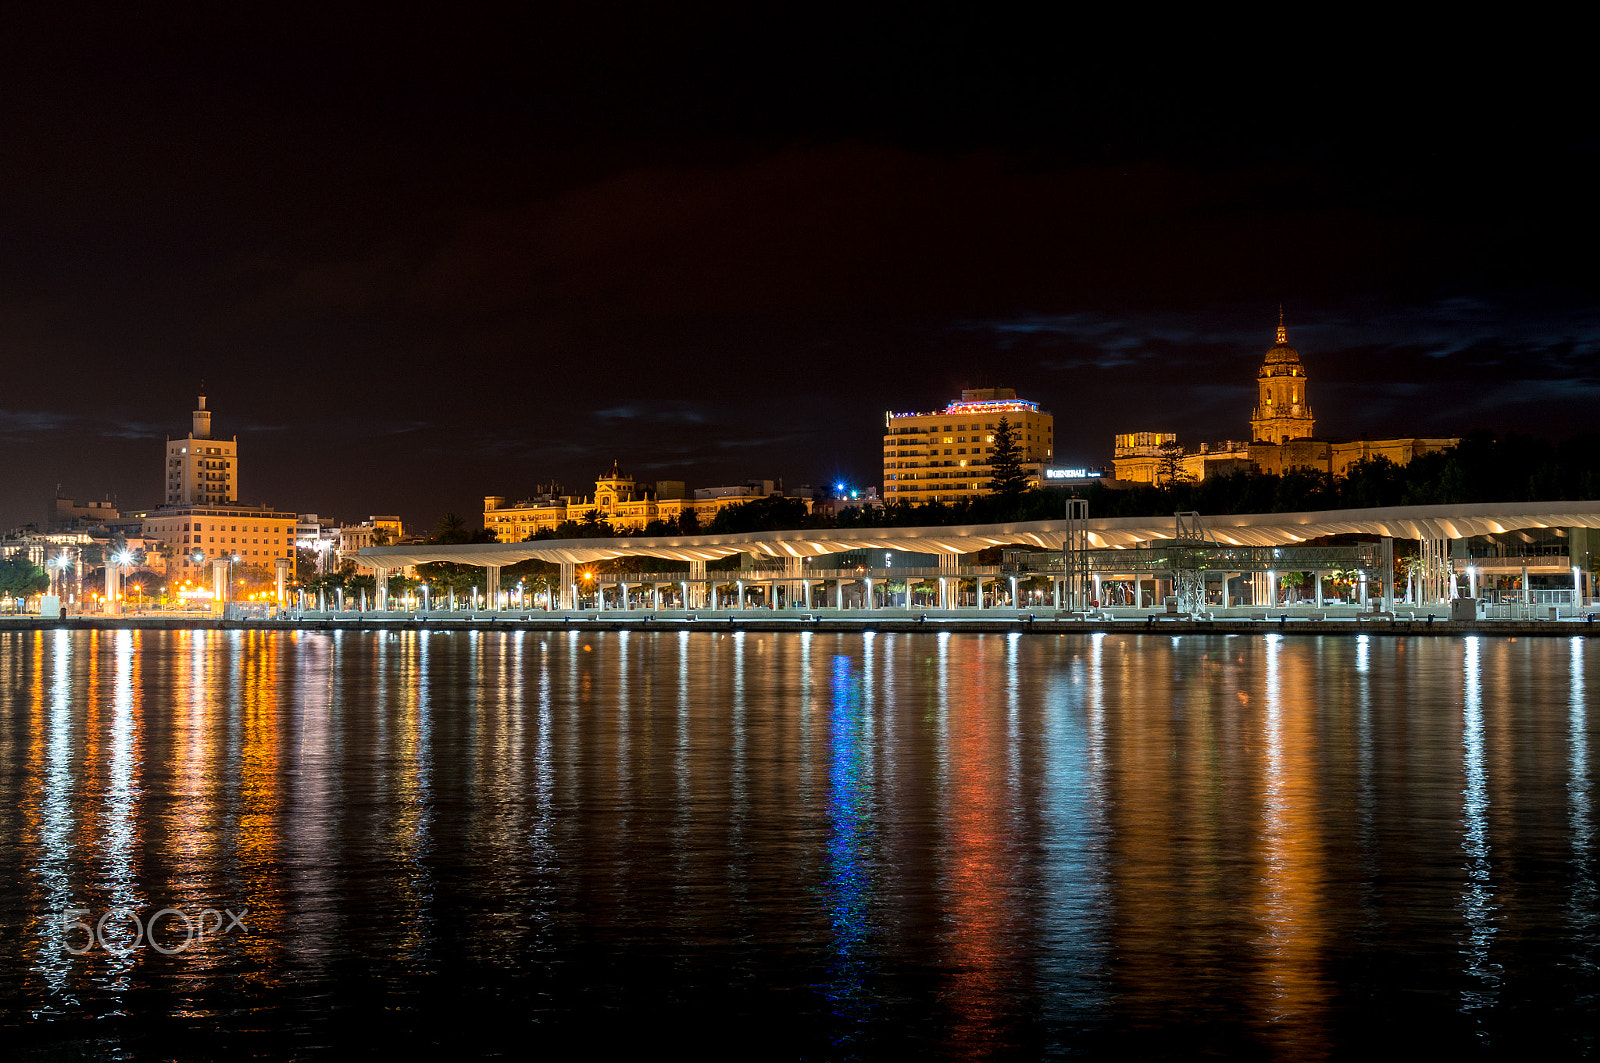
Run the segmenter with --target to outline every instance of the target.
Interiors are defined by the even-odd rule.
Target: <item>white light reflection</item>
[[[1591,980],[1596,970],[1596,928],[1600,923],[1600,893],[1596,887],[1593,863],[1593,829],[1587,731],[1586,678],[1584,666],[1585,638],[1576,636],[1570,640],[1569,687],[1569,770],[1568,781],[1569,833],[1572,847],[1573,881],[1569,903],[1569,914],[1576,953],[1574,966]],[[1592,993],[1580,999],[1581,1007],[1592,1007]]]
[[[1467,927],[1463,952],[1465,971],[1472,983],[1462,991],[1462,1008],[1468,1015],[1494,1005],[1500,980],[1498,966],[1489,960],[1495,935],[1495,893],[1492,883],[1488,821],[1489,801],[1485,761],[1480,638],[1472,636],[1465,639],[1463,731],[1463,849],[1466,859],[1466,876],[1459,905]],[[1481,1027],[1478,1032],[1480,1040],[1487,1035]]]
[[[70,866],[73,828],[72,799],[74,746],[72,728],[72,632],[57,628],[52,637],[47,749],[39,817],[38,865],[34,874],[42,886],[46,913],[41,930],[37,968],[45,980],[53,999],[66,1004],[77,1004],[76,998],[68,994],[69,980],[75,957],[65,949],[69,943],[75,948],[83,946],[81,935],[68,942],[63,932],[61,912],[83,906],[72,894]]]
[[[942,787],[947,786],[949,781],[949,754],[950,738],[949,691],[951,682],[950,667],[950,646],[951,632],[941,630],[937,636],[937,675],[939,679],[936,689],[937,715],[937,742],[938,784]]]
[[[810,807],[814,784],[811,745],[813,734],[813,723],[812,716],[815,709],[814,688],[812,680],[812,656],[814,632],[807,630],[800,633],[800,657],[799,680],[800,709],[798,722],[799,736],[799,762],[797,768],[797,780],[802,807]]]
[[[728,841],[730,852],[728,875],[730,886],[730,899],[734,904],[737,918],[743,918],[748,911],[750,858],[751,853],[748,841],[751,803],[748,754],[746,673],[748,642],[745,631],[731,634],[734,649],[733,684],[730,726],[731,757],[729,787],[729,812]]]
[[[295,684],[293,703],[299,705],[299,742],[295,745],[294,765],[295,781],[287,794],[290,822],[282,843],[291,869],[296,916],[292,924],[295,950],[309,969],[321,970],[335,950],[341,916],[337,880],[327,854],[336,848],[336,830],[342,810],[339,794],[338,742],[334,726],[336,693],[330,640],[326,635],[302,633],[292,643]],[[191,707],[191,764],[204,763],[204,698],[197,695]]]
[[[140,758],[138,729],[134,714],[133,663],[135,632],[123,629],[113,635],[114,656],[110,754],[106,785],[104,825],[102,848],[107,912],[118,909],[141,910],[145,907],[134,862],[140,792],[138,781]],[[127,976],[138,953],[129,951],[120,957],[108,951],[107,974],[113,977],[110,988],[120,993],[131,987]],[[131,944],[135,935],[130,921],[113,921],[106,924],[107,938],[115,935]]]
[[[553,801],[555,782],[552,754],[553,701],[552,676],[553,668],[550,660],[548,643],[541,639],[538,671],[537,726],[535,741],[534,793],[535,813],[530,833],[535,867],[538,872],[554,871],[556,854],[551,833],[554,817]]]
[[[676,794],[673,833],[674,838],[673,857],[679,881],[685,881],[690,867],[690,831],[693,826],[690,747],[691,737],[691,674],[689,653],[691,633],[681,629],[677,634],[677,692],[676,731],[674,757]]]
[[[628,763],[632,742],[629,652],[631,632],[625,628],[614,633],[617,640],[615,673],[617,685],[617,743],[616,756],[617,768],[616,781],[620,791],[618,808],[621,813],[618,825],[619,833],[626,835],[628,828],[627,811],[633,807],[628,793],[633,778]]]
[[[1006,677],[1007,717],[1007,776],[1012,792],[1014,802],[1020,779],[1020,678],[1018,660],[1018,650],[1022,635],[1018,632],[1010,632],[1007,637],[1005,657]]]
[[[1375,751],[1374,747],[1371,678],[1369,670],[1370,637],[1363,634],[1356,638],[1357,709],[1357,818],[1361,869],[1359,892],[1361,908],[1371,929],[1382,922],[1382,906],[1377,885],[1381,864],[1380,838],[1377,823],[1378,800],[1374,781]]]

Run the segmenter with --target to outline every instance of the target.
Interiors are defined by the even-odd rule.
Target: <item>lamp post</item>
[[[67,597],[65,583],[66,570],[71,563],[71,556],[65,551],[51,563],[55,569],[55,575],[53,579],[53,588],[54,594],[58,599],[63,600]]]
[[[121,587],[121,581],[124,570],[132,566],[133,558],[131,552],[125,549],[107,559],[106,598],[106,611],[113,613],[121,612],[121,601],[124,597]]]

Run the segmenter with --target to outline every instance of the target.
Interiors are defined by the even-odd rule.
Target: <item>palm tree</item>
[[[466,541],[468,534],[465,523],[455,512],[448,512],[438,521],[434,538],[436,542],[446,544],[460,543]]]

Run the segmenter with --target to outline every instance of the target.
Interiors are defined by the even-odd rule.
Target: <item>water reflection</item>
[[[96,927],[107,954],[107,980],[112,991],[125,992],[129,987],[127,976],[135,960],[132,945],[138,936],[133,918],[145,908],[135,860],[136,825],[140,794],[138,774],[140,769],[138,714],[143,705],[135,705],[135,641],[142,633],[124,630],[104,634],[113,642],[113,669],[108,751],[109,761],[104,794],[101,841],[97,848],[101,866],[100,884],[105,906]],[[118,913],[130,913],[126,919]]]
[[[870,1001],[867,995],[871,858],[870,848],[875,828],[872,767],[867,747],[863,700],[864,678],[856,658],[840,655],[833,657],[829,708],[828,835],[822,887],[832,932],[833,951],[827,994],[839,1023],[833,1040],[836,1046],[848,1046],[857,1038]]]
[[[582,632],[552,633],[0,632],[0,767],[16,874],[0,881],[0,924],[26,930],[0,942],[6,1022],[42,1017],[45,1034],[86,1022],[123,1052],[142,1023],[179,1023],[172,1055],[215,1056],[266,1027],[283,1032],[285,1056],[450,1041],[462,1055],[510,1051],[551,1029],[611,1032],[689,1026],[811,1057],[1227,1054],[1311,1058],[1388,1035],[1401,998],[1407,1026],[1457,1045],[1463,1029],[1494,1045],[1519,1021],[1582,1048],[1600,974],[1587,687],[1597,666],[1584,641],[1090,636]],[[249,934],[213,938],[178,956],[71,954],[61,912],[249,907]]]
[[[991,643],[979,646],[968,672],[945,677],[953,693],[948,725],[949,743],[945,797],[945,905],[949,922],[950,974],[946,994],[952,1012],[949,1038],[958,1051],[970,1052],[993,1040],[1015,998],[1008,985],[1014,974],[1010,949],[1014,912],[1005,901],[1016,889],[1017,864],[1010,843],[1015,810],[1008,721],[1002,710],[1006,694],[1020,679],[1008,666],[1003,647]]]
[[[1105,692],[1102,671],[1105,635],[1091,635],[1086,654],[1076,652],[1053,674],[1041,723],[1047,745],[1043,753],[1040,806],[1042,852],[1038,883],[1047,901],[1039,915],[1041,952],[1036,990],[1045,1005],[1045,1021],[1067,1044],[1086,1027],[1092,1027],[1108,996],[1109,927],[1114,898],[1108,874],[1104,730]]]
[[[1574,968],[1592,980],[1600,963],[1600,891],[1597,887],[1593,853],[1592,786],[1589,762],[1587,683],[1585,664],[1586,639],[1574,638],[1570,642],[1567,686],[1569,690],[1567,798],[1572,869],[1572,883],[1567,907],[1571,930]],[[1574,1005],[1586,1011],[1594,1006],[1597,996],[1592,986],[1579,981],[1576,986]]]
[[[38,727],[39,690],[30,701],[30,714],[35,722],[32,732],[45,740],[30,756],[29,775],[42,778],[42,793],[32,834],[32,872],[39,892],[32,935],[37,942],[35,968],[43,977],[48,993],[37,1003],[42,1011],[76,1003],[68,978],[74,968],[74,951],[86,948],[87,936],[81,929],[68,938],[65,913],[80,906],[72,887],[74,809],[73,805],[74,773],[72,680],[74,635],[61,629],[47,634],[40,632],[34,636],[35,676],[41,681],[49,675],[48,716]],[[48,668],[43,658],[46,637],[51,655]]]
[[[1462,991],[1463,1009],[1470,1015],[1493,1005],[1500,982],[1497,966],[1490,961],[1495,935],[1495,892],[1491,879],[1488,782],[1485,761],[1485,742],[1482,697],[1481,641],[1477,636],[1464,639],[1462,734],[1464,787],[1462,794],[1462,848],[1466,859],[1460,905],[1466,928],[1463,952],[1468,984]],[[1488,1036],[1480,1024],[1480,1036]]]
[[[1302,1058],[1323,1054],[1328,1049],[1318,1033],[1326,994],[1322,978],[1321,838],[1317,812],[1322,782],[1313,745],[1316,729],[1304,656],[1285,657],[1285,638],[1269,634],[1265,639],[1264,752],[1262,860],[1264,864],[1262,902],[1265,1016],[1272,1027],[1285,1026],[1293,1031],[1286,1037],[1274,1030],[1274,1038],[1296,1046]]]

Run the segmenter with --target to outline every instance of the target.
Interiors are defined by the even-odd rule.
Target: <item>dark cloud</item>
[[[1074,460],[1104,460],[1113,431],[1169,426],[1199,439],[1242,436],[1257,365],[1282,301],[1307,362],[1321,425],[1333,434],[1516,428],[1558,433],[1585,426],[1594,388],[1597,271],[1579,254],[1593,239],[1594,137],[1551,101],[1581,98],[1581,66],[1462,71],[1450,57],[1372,55],[1364,44],[1327,61],[1186,53],[1145,39],[1140,63],[1083,53],[1080,28],[975,16],[794,18],[774,33],[752,9],[540,5],[520,18],[497,10],[349,12],[264,8],[23,15],[0,45],[0,351],[9,413],[0,419],[1,525],[30,516],[51,489],[148,501],[159,487],[160,437],[185,431],[193,393],[205,379],[220,433],[241,435],[241,482],[249,499],[352,517],[394,511],[422,520],[556,478],[578,488],[609,464],[701,484],[753,478],[877,480],[883,410],[938,407],[963,386],[1010,383],[1053,408]]]

